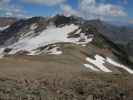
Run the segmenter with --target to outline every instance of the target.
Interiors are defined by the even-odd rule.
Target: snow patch
[[[108,57],[105,58],[99,55],[95,55],[95,59],[93,59],[89,57],[86,58],[86,60],[90,63],[94,64],[95,66],[93,66],[89,64],[84,64],[84,66],[91,69],[95,71],[100,71],[97,69],[99,69],[105,72],[113,72],[111,70],[107,68],[104,64],[107,63],[111,64],[116,67],[121,68],[127,71],[128,73],[133,74],[133,70],[124,65],[119,63]],[[97,68],[94,67],[96,66]]]
[[[10,27],[10,25],[6,25],[8,26],[0,27],[0,31],[2,31]]]
[[[96,54],[95,59],[93,59],[89,57],[86,58],[87,61],[93,64],[101,70],[105,72],[113,72],[105,66],[104,67],[105,59],[106,58],[101,57],[103,56],[97,55]]]
[[[83,44],[82,45],[89,43],[93,41],[94,35],[90,37],[91,36],[84,35],[87,33],[80,33],[80,37],[79,44]]]
[[[31,25],[30,28],[32,30],[34,30],[38,28],[38,27],[37,23],[35,23]]]
[[[3,58],[4,56],[3,51],[4,53],[5,48],[0,48],[0,58]]]
[[[21,33],[19,41],[24,39],[30,37],[30,38],[34,36],[34,30],[33,30],[31,31],[30,31],[25,34],[26,33]]]
[[[107,60],[107,62],[117,67],[121,68],[125,70],[131,74],[133,74],[133,70],[125,66],[124,65],[117,62],[108,57],[106,58]]]
[[[95,36],[91,37],[90,37],[86,35],[85,34],[87,33],[80,33],[80,37],[76,38],[72,37],[74,38],[70,38],[71,42],[75,43],[76,44],[83,45],[83,46],[87,44],[88,43],[92,42],[94,37]]]
[[[73,34],[80,34],[81,30],[80,28],[78,31]]]
[[[48,54],[55,55],[61,55],[63,53],[60,49],[59,47],[55,47],[51,49],[48,51]]]
[[[64,53],[62,52],[60,47],[55,46],[57,45],[52,45],[47,47],[43,50],[39,50],[39,49],[31,51],[28,55],[36,55],[45,54],[56,55],[60,55]]]
[[[94,71],[100,71],[100,70],[89,64],[85,64],[83,65],[87,68],[89,68]]]

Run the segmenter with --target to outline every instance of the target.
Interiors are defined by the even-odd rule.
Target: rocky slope
[[[17,20],[16,18],[8,17],[0,17],[0,31],[2,31],[6,29]]]

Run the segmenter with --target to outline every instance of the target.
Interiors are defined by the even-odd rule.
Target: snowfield
[[[127,71],[128,73],[133,74],[133,70],[127,67],[122,64],[119,63],[108,57],[104,58],[103,57],[99,55],[95,55],[95,59],[94,59],[87,57],[86,60],[87,61],[92,64],[96,66],[93,66],[89,64],[85,64],[83,65],[87,68],[89,68],[94,71],[99,71],[99,69],[104,72],[113,72],[111,70],[107,68],[104,64],[107,63],[111,64],[116,67],[121,68]]]
[[[34,50],[40,47],[47,46],[45,45],[53,44],[59,42],[68,42],[72,43],[81,44],[83,45],[87,43],[92,41],[94,39],[92,38],[87,38],[87,36],[85,36],[85,33],[82,33],[82,38],[85,38],[83,39],[85,40],[80,42],[81,37],[77,38],[68,38],[68,34],[72,32],[73,32],[79,28],[79,26],[73,24],[69,25],[66,25],[62,27],[56,27],[52,25],[47,27],[47,29],[46,29],[39,34],[40,35],[34,36],[33,35],[34,31],[32,30],[33,31],[26,33],[28,34],[22,34],[19,40],[15,43],[6,47],[3,48],[12,48],[11,52],[8,53],[12,55],[15,54],[20,51],[27,51],[31,53],[31,54],[28,55],[33,55],[35,54]],[[33,24],[31,27],[31,29],[33,29],[37,28],[36,24]],[[81,30],[79,30],[78,32],[79,34]],[[54,52],[53,54],[55,54]],[[61,55],[61,52],[60,53]]]
[[[67,34],[71,32],[72,32],[78,28],[78,26],[71,24],[73,25],[67,25],[61,28],[51,27],[49,27],[38,35],[39,36],[33,37],[27,37],[21,40],[20,40],[16,43],[10,46],[9,47],[9,48],[13,48],[13,49],[10,53],[10,54],[14,54],[19,51],[22,50],[31,51],[38,48],[46,45],[55,43],[60,42],[70,42],[68,38],[67,39]]]

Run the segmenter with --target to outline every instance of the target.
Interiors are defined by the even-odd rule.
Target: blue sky
[[[121,20],[133,22],[133,15],[132,10],[133,10],[132,6],[133,4],[133,0],[0,0],[0,16],[11,16],[15,17],[15,16],[19,17],[36,16],[52,16],[57,14],[60,13],[64,14],[68,16],[70,15],[74,15],[88,19],[92,19],[99,18],[105,20]]]

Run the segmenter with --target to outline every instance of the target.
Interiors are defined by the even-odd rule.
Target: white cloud
[[[25,17],[26,16],[26,12],[22,10],[22,9],[19,5],[11,4],[11,0],[0,0],[0,11],[1,15],[0,13],[1,16],[12,17]]]
[[[128,20],[128,24],[133,24],[133,19],[129,19],[131,20]]]
[[[123,0],[124,5],[125,4],[128,4],[128,0]]]
[[[107,18],[123,17],[127,16],[127,14],[123,9],[121,6],[116,5],[108,3],[109,4],[103,3],[97,3],[96,0],[80,0],[79,4],[77,9],[71,9],[73,8],[69,5],[66,5],[61,7],[61,11],[65,11],[62,13],[66,12],[65,13],[67,12],[67,14],[70,13],[68,14],[74,15],[88,19],[93,19],[98,18],[102,19]]]
[[[62,4],[60,7],[61,9],[61,13],[62,11],[63,15],[68,16],[74,15],[78,15],[79,13],[70,6],[66,4]]]
[[[38,4],[43,5],[52,6],[60,4],[66,1],[64,0],[21,0],[27,3]]]
[[[0,0],[0,3],[8,3],[12,0]]]
[[[94,0],[82,0],[79,5],[80,7],[81,12],[82,12],[89,15],[90,14],[96,16],[110,16],[114,17],[119,16],[126,16],[127,14],[123,11],[122,7],[116,5],[110,4],[104,4],[100,3],[102,4],[96,3],[96,1]]]

